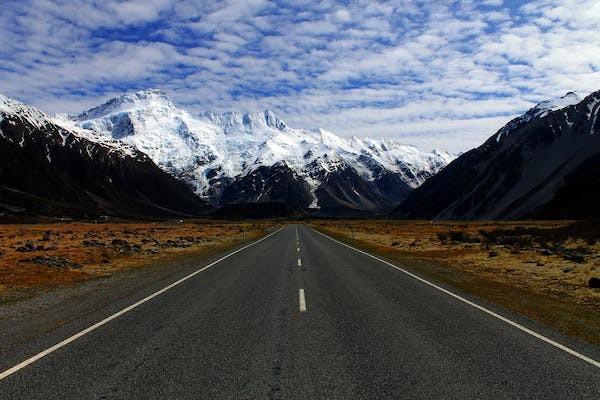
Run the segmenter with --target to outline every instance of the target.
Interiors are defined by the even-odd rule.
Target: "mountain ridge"
[[[79,129],[69,129],[55,123],[54,119],[40,111],[10,98],[0,95],[0,214],[27,214],[83,217],[105,215],[123,217],[152,218],[166,218],[204,215],[208,209],[207,205],[195,196],[187,186],[161,170],[146,155],[123,143]]]
[[[600,170],[595,166],[600,157],[600,136],[597,118],[600,107],[600,90],[582,99],[572,91],[557,99],[543,101],[509,122],[477,148],[455,157],[448,153],[434,150],[428,153],[390,139],[342,138],[324,129],[303,130],[290,127],[272,111],[191,114],[176,107],[163,91],[153,89],[125,94],[78,114],[50,116],[32,107],[0,95],[0,150],[4,155],[1,165],[0,211],[19,209],[17,202],[33,207],[121,215],[201,215],[206,212],[209,202],[214,206],[246,213],[263,209],[270,204],[286,204],[279,212],[291,210],[298,215],[331,216],[391,215],[396,217],[438,219],[501,219],[537,216],[547,218],[593,217],[600,213],[595,205],[600,197]],[[163,186],[176,202],[172,202],[153,186]],[[41,182],[31,175],[41,172],[45,180]],[[117,204],[120,199],[133,206]]]
[[[295,180],[304,181],[297,187],[302,193],[295,194],[302,198],[312,197],[312,201],[303,209],[317,211],[325,204],[334,208],[348,207],[349,212],[362,211],[378,214],[385,214],[410,191],[443,168],[455,156],[443,151],[422,152],[413,146],[404,145],[391,139],[343,138],[323,129],[304,130],[290,127],[271,110],[244,113],[232,112],[221,113],[207,112],[192,114],[176,107],[162,90],[150,89],[120,96],[76,115],[58,117],[59,122],[126,143],[148,155],[159,167],[192,186],[198,195],[215,206],[260,200],[258,195],[250,194],[257,186],[243,189],[247,196],[236,199],[227,194],[227,187],[234,184],[239,187],[241,181],[253,186],[250,175],[260,167],[273,168],[278,173],[284,172],[276,166],[284,162]],[[344,204],[331,204],[331,196],[327,195],[327,200],[319,198],[319,194],[331,193],[323,186],[332,174],[346,174],[345,179],[354,189],[334,197]],[[403,189],[390,191],[384,190],[392,176]],[[354,196],[352,191],[371,190],[378,199],[367,200],[371,193]],[[278,188],[269,188],[270,193],[279,192]]]
[[[507,124],[480,146],[460,156],[439,173],[414,191],[392,212],[392,216],[404,218],[441,219],[516,219],[542,215],[546,218],[580,218],[583,213],[592,218],[600,216],[598,207],[588,207],[594,202],[588,199],[595,196],[600,189],[600,172],[589,173],[584,183],[575,179],[573,173],[600,155],[600,133],[596,121],[600,105],[600,90],[581,99],[571,92],[554,102],[542,102]],[[586,210],[567,210],[566,198],[588,204]],[[579,191],[580,199],[564,195],[564,189],[570,180]],[[563,193],[561,206],[557,202],[557,193]],[[580,189],[587,186],[588,191]]]

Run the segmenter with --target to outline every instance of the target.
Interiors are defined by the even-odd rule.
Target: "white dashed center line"
[[[298,266],[301,266],[302,265],[301,260],[299,257],[298,262]]]
[[[302,312],[306,312],[307,310],[305,296],[304,289],[299,289],[299,311]]]

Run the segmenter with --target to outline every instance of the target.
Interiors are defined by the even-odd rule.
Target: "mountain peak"
[[[287,124],[276,115],[272,110],[266,109],[267,110],[256,112],[245,112],[247,113],[231,112],[218,113],[212,112],[204,112],[200,114],[200,116],[206,118],[212,122],[223,127],[226,132],[236,131],[241,129],[244,130],[263,127],[269,127],[283,131],[289,128]]]
[[[580,96],[574,92],[570,91],[563,96],[555,99],[551,99],[540,102],[526,113],[534,117],[544,117],[547,113],[561,109],[578,103],[582,100]]]
[[[87,110],[76,116],[75,119],[81,121],[98,118],[115,113],[128,111],[135,109],[154,107],[166,108],[167,109],[174,108],[174,106],[164,91],[157,89],[147,89],[139,91],[126,93],[122,95],[111,99],[100,105]]]
[[[260,112],[249,112],[245,114],[243,119],[244,125],[257,126],[263,125],[280,130],[284,130],[288,128],[286,123],[277,116],[271,109],[266,109]]]
[[[581,97],[575,92],[570,91],[561,97],[540,102],[526,112],[522,115],[508,122],[505,126],[501,128],[495,136],[496,142],[500,142],[501,138],[523,125],[535,119],[543,118],[550,113],[579,103],[582,101]]]
[[[263,113],[264,117],[267,124],[268,125],[272,127],[276,128],[280,130],[284,130],[288,128],[287,124],[280,118],[275,114],[275,112],[269,109],[267,109],[263,111]]]
[[[0,94],[0,112],[5,114],[18,116],[25,119],[33,125],[38,127],[46,125],[49,121],[50,117],[41,111],[35,108],[11,98]],[[1,115],[0,117],[0,123],[2,120]]]

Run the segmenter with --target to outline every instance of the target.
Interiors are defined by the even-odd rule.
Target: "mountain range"
[[[207,112],[192,114],[176,107],[163,91],[146,90],[126,94],[76,115],[60,115],[55,117],[56,123],[67,129],[80,130],[128,145],[147,155],[162,169],[190,186],[198,196],[216,208],[228,205],[278,202],[317,215],[352,215],[385,214],[392,210],[409,192],[442,169],[454,156],[446,152],[436,151],[427,153],[390,139],[342,138],[323,129],[305,130],[290,127],[272,111],[248,113],[219,113]]]
[[[600,217],[600,124],[597,119],[600,107],[600,92],[593,93],[583,99],[571,92],[556,100],[544,101],[508,123],[479,147],[463,154],[409,195],[391,215],[400,218],[437,219],[500,219],[545,218],[575,219]]]
[[[600,100],[600,91],[581,99],[576,93],[568,93],[559,99],[544,101],[508,123],[479,147],[457,157],[444,151],[425,152],[390,139],[344,138],[323,129],[299,129],[290,127],[272,111],[245,113],[190,113],[175,106],[164,92],[152,89],[125,94],[78,114],[49,115],[10,98],[0,97],[0,214],[25,212],[48,215],[110,215],[132,217],[173,217],[214,215],[220,217],[295,215],[330,216],[362,216],[385,215],[397,218],[447,219],[587,218],[600,216],[600,128],[596,123]]]

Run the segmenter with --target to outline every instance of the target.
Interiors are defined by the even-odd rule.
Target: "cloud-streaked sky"
[[[525,2],[510,0],[452,1],[358,1],[340,2],[324,0],[267,1],[261,0],[232,1],[116,0],[92,1],[74,0],[2,0],[0,15],[0,92],[50,112],[77,112],[126,91],[153,88],[164,89],[176,104],[191,111],[247,111],[273,109],[291,126],[305,128],[322,127],[344,136],[392,137],[428,150],[434,147],[458,152],[477,146],[510,119],[543,99],[560,96],[571,90],[585,94],[600,89],[600,0],[550,0]]]

